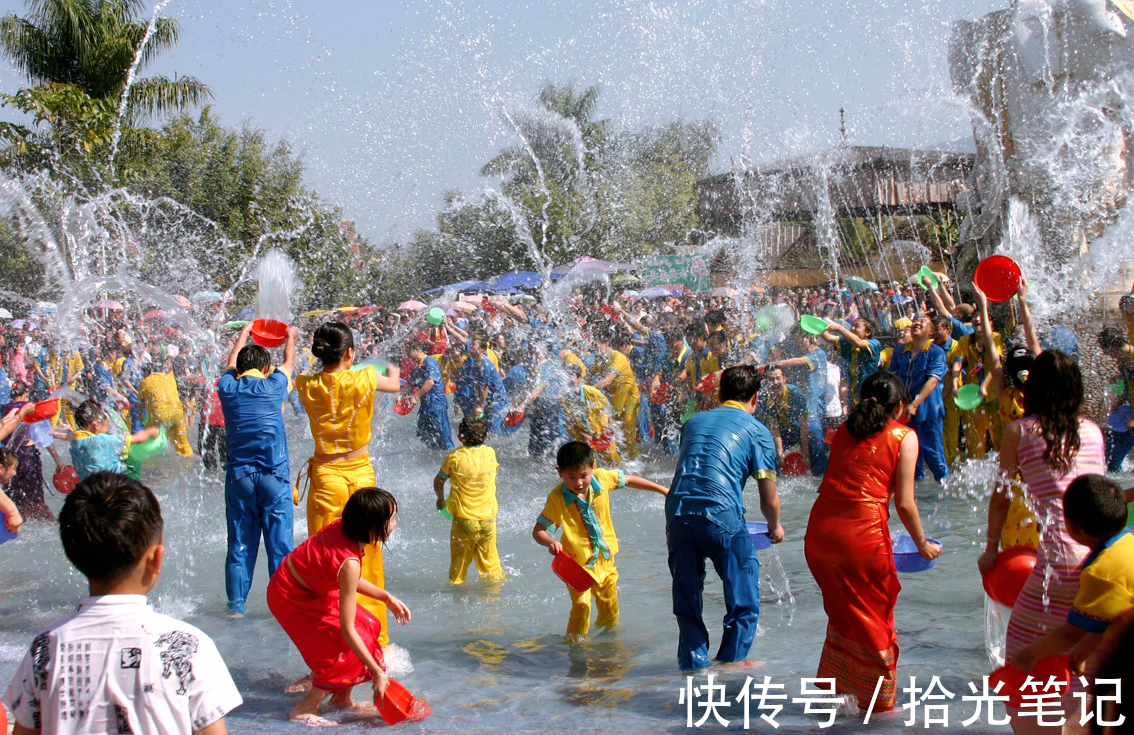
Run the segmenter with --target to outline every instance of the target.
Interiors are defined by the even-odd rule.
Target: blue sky
[[[967,110],[951,93],[946,61],[948,35],[953,22],[1005,7],[1007,0],[845,0],[839,4],[813,0],[612,0],[604,2],[503,0],[475,3],[421,0],[400,3],[296,0],[170,0],[163,12],[181,21],[182,42],[145,72],[194,75],[212,86],[215,110],[226,125],[247,120],[276,137],[287,137],[306,154],[309,182],[326,200],[340,204],[369,239],[382,245],[405,237],[418,227],[430,227],[444,191],[498,185],[477,176],[477,169],[502,147],[518,142],[503,112],[529,105],[543,80],[602,86],[599,115],[632,129],[678,119],[714,119],[723,133],[714,169],[825,148],[838,143],[838,108],[846,107],[849,142],[866,145],[929,146],[972,149]],[[0,63],[0,87],[9,92],[24,82],[5,62]],[[3,0],[0,11],[24,13],[23,3]]]

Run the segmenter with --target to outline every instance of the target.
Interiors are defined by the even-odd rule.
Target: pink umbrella
[[[112,310],[121,310],[125,307],[119,302],[111,300],[101,300],[94,303],[93,307]]]
[[[160,319],[165,317],[167,315],[163,310],[155,309],[145,313],[143,316],[146,319]]]
[[[426,304],[412,299],[404,302],[395,308],[396,310],[415,311],[426,308]]]
[[[192,306],[191,302],[186,297],[178,295],[173,295],[172,298],[179,304],[183,307],[187,308],[191,308]]]

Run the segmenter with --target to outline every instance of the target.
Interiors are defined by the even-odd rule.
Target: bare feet
[[[286,687],[283,693],[290,694],[301,694],[306,693],[311,689],[313,678],[313,674],[309,674],[297,680]]]
[[[309,727],[330,727],[337,726],[338,723],[324,718],[318,715],[308,713],[304,713],[297,715],[289,713],[289,719],[293,722],[304,724]]]

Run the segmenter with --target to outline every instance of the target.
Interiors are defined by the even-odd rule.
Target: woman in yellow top
[[[309,537],[341,517],[346,502],[358,489],[375,486],[375,475],[368,452],[375,396],[376,392],[397,393],[400,388],[398,368],[391,365],[386,376],[379,375],[372,365],[358,371],[350,370],[356,353],[351,330],[343,322],[329,322],[319,327],[313,336],[312,355],[322,361],[322,370],[310,376],[298,376],[295,381],[297,393],[309,419],[316,452],[306,467],[309,489],[306,500]],[[362,562],[362,577],[380,588],[384,588],[384,576],[380,544],[375,543],[365,546]],[[381,642],[384,646],[389,641],[386,606],[373,598],[361,596],[359,602],[376,616],[382,624]],[[297,477],[295,503],[299,501]]]
[[[170,440],[181,457],[190,457],[193,453],[188,437],[185,420],[185,410],[180,398],[173,372],[162,372],[163,364],[151,362],[142,367],[144,377],[139,384],[137,397],[138,403],[146,416],[146,427],[162,427],[166,429]]]

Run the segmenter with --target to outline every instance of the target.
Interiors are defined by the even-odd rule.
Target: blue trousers
[[[668,562],[672,577],[672,602],[679,629],[678,662],[682,671],[702,669],[711,665],[708,656],[708,633],[702,617],[705,558],[710,559],[724,586],[725,613],[722,638],[716,660],[724,662],[739,661],[747,656],[756,634],[759,611],[759,563],[746,527],[732,534],[706,518],[698,516],[676,516],[667,526]]]
[[[225,494],[228,537],[228,550],[225,567],[225,584],[231,612],[242,612],[250,589],[262,533],[268,558],[269,577],[274,573],[286,555],[294,549],[293,532],[293,505],[290,484],[287,477],[256,473],[235,480],[229,475],[226,479]]]
[[[925,477],[923,465],[928,466],[934,477],[939,482],[949,476],[948,465],[945,457],[944,442],[944,424],[943,417],[919,422],[909,421],[907,425],[917,433],[919,444],[919,452],[915,479],[920,482]]]
[[[1107,430],[1106,435],[1106,459],[1108,472],[1119,472],[1126,457],[1134,448],[1134,431],[1130,431],[1119,433]]]
[[[422,408],[418,413],[416,433],[426,446],[432,449],[441,449],[446,450],[454,448],[447,410],[426,410]]]
[[[652,441],[651,430],[651,420],[652,418],[647,391],[641,391],[638,415],[638,434],[640,444]]]

